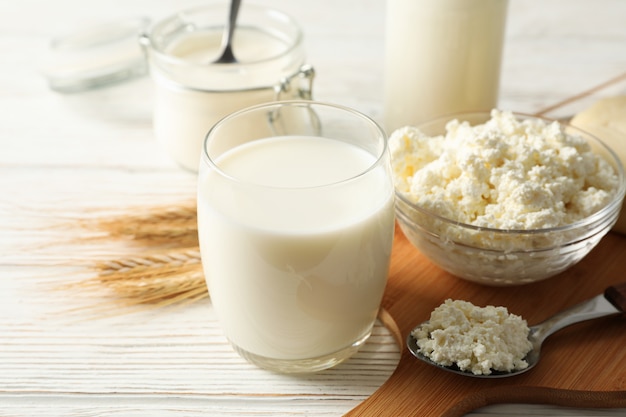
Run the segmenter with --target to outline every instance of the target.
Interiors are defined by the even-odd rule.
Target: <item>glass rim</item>
[[[200,161],[200,166],[204,164],[224,178],[235,183],[246,184],[259,188],[278,190],[309,190],[335,186],[348,183],[362,177],[384,163],[384,158],[388,153],[388,137],[381,125],[365,114],[351,107],[322,101],[301,99],[303,100],[282,100],[258,104],[238,110],[224,117],[214,124],[204,137]],[[381,144],[380,148],[374,156],[375,158],[367,167],[356,174],[340,180],[327,183],[309,186],[275,186],[256,183],[240,179],[223,171],[214,158],[210,156],[207,148],[209,142],[218,129],[223,125],[245,114],[260,111],[266,109],[269,115],[271,111],[285,106],[294,107],[307,107],[311,108],[320,107],[337,110],[351,115],[364,122],[364,125],[368,125],[378,132],[377,139]],[[283,134],[275,136],[306,136],[304,135],[287,135]],[[257,138],[253,140],[262,140],[265,138]],[[331,137],[327,139],[340,140]]]
[[[163,62],[181,67],[194,68],[210,67],[224,69],[230,69],[244,67],[251,67],[258,66],[275,61],[290,55],[296,50],[303,45],[304,34],[301,27],[295,19],[290,15],[282,11],[270,7],[252,4],[246,6],[246,10],[252,10],[270,15],[276,16],[280,19],[288,24],[295,32],[296,36],[289,38],[289,42],[286,49],[274,55],[260,59],[252,61],[229,63],[211,63],[203,64],[190,62],[187,60],[179,58],[165,52],[161,46],[158,47],[153,40],[157,32],[167,25],[178,20],[182,20],[186,15],[196,14],[222,6],[222,3],[213,3],[208,5],[198,6],[183,10],[160,20],[153,25],[149,30],[145,32],[146,46],[156,57]],[[252,24],[241,26],[256,28],[261,30],[267,32],[263,27]],[[214,27],[222,32],[223,24]]]

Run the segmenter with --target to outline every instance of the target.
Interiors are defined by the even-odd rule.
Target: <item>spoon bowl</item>
[[[527,368],[510,371],[493,371],[489,374],[475,374],[469,371],[461,370],[457,365],[445,366],[432,360],[421,352],[416,339],[413,335],[413,331],[409,333],[406,341],[409,351],[417,358],[429,364],[449,372],[477,378],[499,378],[519,375],[530,370],[539,362],[541,346],[548,337],[559,330],[570,325],[580,322],[616,314],[626,312],[626,282],[606,289],[604,293],[558,313],[540,324],[530,327],[528,337],[532,347],[524,359],[528,364]],[[425,322],[417,326],[414,330],[425,324]]]
[[[462,370],[455,364],[450,366],[446,366],[438,363],[421,353],[419,346],[417,344],[417,339],[411,334],[409,334],[406,341],[409,350],[416,358],[433,366],[441,369],[445,371],[471,377],[488,379],[491,378],[502,378],[520,374],[530,369],[538,362],[539,356],[538,352],[535,351],[534,347],[525,359],[528,361],[530,355],[534,356],[534,362],[524,369],[509,372],[492,370],[491,374],[474,374],[471,372]]]

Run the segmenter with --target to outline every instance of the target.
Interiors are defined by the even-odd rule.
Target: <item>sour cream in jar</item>
[[[214,63],[220,53],[224,19],[227,8],[225,3],[184,11],[157,23],[142,39],[148,57],[150,73],[155,83],[155,97],[153,119],[155,135],[168,155],[182,167],[191,171],[197,171],[203,141],[210,128],[221,118],[233,112],[252,105],[279,99],[300,98],[309,98],[312,75],[312,68],[305,65],[305,56],[302,33],[297,23],[293,19],[279,11],[255,5],[247,5],[241,9],[233,42],[233,49],[237,63],[219,64]],[[296,84],[303,79],[307,83],[301,88]]]

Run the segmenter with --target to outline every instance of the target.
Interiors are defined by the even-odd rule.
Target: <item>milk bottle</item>
[[[406,125],[415,125],[438,116],[465,111],[490,110],[497,106],[501,60],[508,0],[387,0],[384,115],[385,128],[389,132]]]

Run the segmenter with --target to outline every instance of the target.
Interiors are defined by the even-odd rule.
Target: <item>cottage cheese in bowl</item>
[[[394,131],[389,140],[396,188],[398,221],[409,240],[433,261],[457,276],[485,283],[505,285],[536,281],[557,274],[578,261],[599,241],[615,222],[624,193],[624,179],[623,168],[613,152],[596,139],[558,123],[493,109],[490,114],[461,115],[457,118],[442,119],[417,127],[405,127]]]

